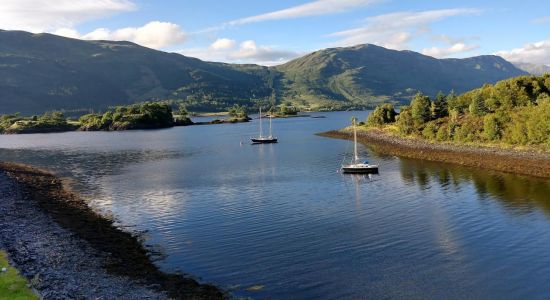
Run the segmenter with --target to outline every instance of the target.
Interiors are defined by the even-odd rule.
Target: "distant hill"
[[[333,109],[369,106],[381,101],[408,101],[417,90],[432,95],[441,90],[447,92],[452,89],[461,92],[489,83],[526,73],[498,56],[482,56],[464,59],[446,59],[440,60],[409,51],[395,51],[372,45],[320,50],[277,67],[217,63],[207,62],[177,54],[154,50],[128,42],[100,41],[86,41],[67,38],[49,34],[35,34],[19,31],[0,31],[0,113],[21,112],[28,115],[56,109],[77,110],[101,110],[110,106],[148,100],[183,100],[189,109],[207,111],[224,110],[236,103],[251,106],[260,100],[275,103],[290,101],[304,108],[317,109]]]
[[[546,73],[550,72],[550,66],[546,65],[540,65],[536,64],[526,63],[515,62],[514,65],[518,68],[533,75],[537,75],[540,76]]]
[[[177,98],[186,99],[191,95],[190,102],[208,104],[208,100],[215,99],[223,108],[238,100],[271,95],[271,90],[266,87],[266,80],[258,74],[251,74],[223,64],[211,63],[177,54],[161,52],[127,42],[99,41],[85,41],[61,37],[49,34],[34,34],[18,31],[0,31],[0,109],[2,113],[19,111],[25,113],[33,113],[56,109],[101,109],[111,105],[128,103],[145,100]],[[254,66],[253,70],[257,73],[270,73],[266,67]]]
[[[391,99],[408,102],[411,97],[417,90],[429,95],[434,95],[439,91],[448,92],[452,90],[458,93],[480,86],[486,83],[493,83],[499,80],[527,74],[499,56],[483,56],[461,59],[438,59],[410,51],[396,51],[373,45],[367,44],[344,48],[335,48],[320,50],[277,67],[275,68],[283,74],[284,97],[302,99],[306,102],[315,103],[319,99],[354,102],[358,103],[387,101]]]

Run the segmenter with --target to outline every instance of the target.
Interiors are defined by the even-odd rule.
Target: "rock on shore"
[[[75,237],[72,233],[58,225],[22,195],[17,183],[9,179],[4,172],[0,172],[0,247],[8,252],[12,261],[16,264],[22,275],[30,279],[33,285],[45,299],[76,299],[80,298],[91,299],[167,299],[165,295],[138,285],[127,278],[109,275],[103,267],[104,261],[108,259],[106,255],[93,249],[85,242]]]
[[[60,181],[52,174],[21,165],[0,163],[0,247],[6,251],[15,265],[45,299],[221,299],[226,296],[214,286],[199,283],[195,280],[180,274],[171,274],[162,272],[151,262],[149,252],[144,248],[136,237],[113,226],[112,221],[105,219],[90,209],[85,202],[75,195],[64,190]]]

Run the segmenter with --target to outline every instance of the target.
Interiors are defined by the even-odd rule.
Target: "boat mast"
[[[260,137],[261,139],[263,134],[262,123],[262,116],[261,105],[259,108],[259,117],[260,123],[259,121],[260,125],[259,125],[260,127]]]
[[[357,163],[358,159],[359,161],[357,147],[357,142],[356,125],[356,118],[354,117],[352,121],[353,122],[354,138],[354,163]]]
[[[272,135],[272,117],[270,113],[269,118],[269,136],[271,139]]]

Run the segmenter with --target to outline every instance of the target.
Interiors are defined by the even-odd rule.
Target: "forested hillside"
[[[365,125],[385,128],[405,136],[419,137],[433,141],[484,144],[523,146],[527,145],[549,150],[550,146],[550,73],[543,76],[523,76],[497,82],[494,86],[488,84],[460,95],[450,94],[446,95],[441,93],[433,99],[423,94],[417,94],[408,106],[401,107],[398,115],[391,104],[378,107],[369,117]]]

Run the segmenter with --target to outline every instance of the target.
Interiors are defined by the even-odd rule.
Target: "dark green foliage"
[[[290,103],[288,102],[283,102],[283,103],[279,105],[279,109],[277,110],[275,110],[275,114],[279,116],[283,116],[296,115],[299,111],[299,109]]]
[[[187,110],[186,106],[182,103],[181,102],[178,106],[177,114],[182,117],[187,117],[189,113]]]
[[[416,126],[414,120],[412,116],[411,108],[408,106],[403,106],[405,107],[401,107],[400,112],[396,121],[396,123],[401,134],[407,135],[411,134],[416,131]]]
[[[397,113],[396,113],[393,104],[383,104],[385,105],[377,106],[375,109],[367,118],[367,124],[370,126],[377,126],[381,125],[395,122],[396,117]]]
[[[229,113],[230,121],[241,121],[248,120],[249,117],[248,116],[246,107],[237,105],[235,105],[229,109]]]
[[[429,121],[431,118],[431,103],[429,97],[421,93],[417,93],[411,102],[411,114],[414,121],[417,126]]]
[[[447,99],[446,95],[441,92],[439,92],[436,97],[436,98],[432,103],[431,111],[432,115],[432,119],[436,119],[445,117],[449,115],[448,108]]]
[[[50,132],[57,132],[66,131],[74,129],[74,126],[68,123],[63,113],[61,112],[56,111],[52,112],[47,112],[40,116],[25,117],[21,117],[19,113],[11,115],[0,115],[0,133],[27,133]]]
[[[472,101],[469,106],[469,110],[470,114],[477,116],[483,116],[487,113],[487,109],[485,105],[485,101],[482,96],[481,93],[476,93],[473,97]]]
[[[498,140],[502,138],[502,135],[503,125],[501,121],[497,115],[493,114],[489,114],[484,117],[484,125],[483,129],[485,137],[486,138],[491,141]]]
[[[457,96],[452,93],[446,97],[450,109],[449,115],[426,122],[426,108],[429,98],[419,94],[413,100],[410,107],[404,107],[398,117],[396,124],[401,134],[408,135],[416,135],[431,140],[476,143],[502,143],[514,145],[539,145],[550,150],[550,73],[540,77],[530,76],[524,76],[503,81],[494,85],[486,85],[481,88]],[[434,110],[435,103],[432,107],[432,113]]]
[[[162,103],[151,103],[147,102],[145,103],[135,104],[127,106],[117,106],[114,111],[110,110],[101,115],[97,114],[89,114],[82,116],[79,120],[81,130],[91,131],[100,130],[116,130],[137,129],[160,128],[170,127],[174,125],[174,119],[172,113],[172,109],[170,105]],[[183,119],[179,121],[184,122]]]

